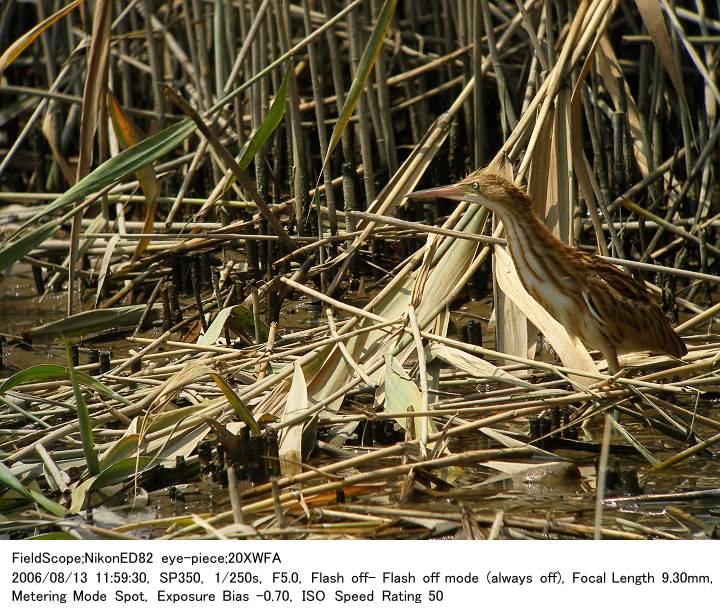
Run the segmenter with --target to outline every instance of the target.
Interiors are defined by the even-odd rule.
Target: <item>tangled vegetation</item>
[[[702,2],[607,0],[249,0],[7,1],[0,12],[0,290],[0,485],[0,528],[11,537],[457,538],[713,538],[718,533],[720,416],[717,407],[720,380],[718,196],[720,13]],[[405,198],[417,187],[442,185],[488,164],[529,190],[539,217],[565,242],[595,252],[628,271],[654,294],[690,350],[683,360],[638,354],[621,357],[622,371],[610,377],[603,357],[569,336],[522,288],[494,218],[480,205]]]

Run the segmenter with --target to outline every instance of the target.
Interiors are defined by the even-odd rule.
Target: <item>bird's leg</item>
[[[608,372],[610,376],[617,375],[620,371],[620,366],[615,347],[607,347],[601,351],[606,360],[608,364]]]
[[[608,373],[610,377],[609,382],[614,382],[620,371],[620,366],[615,347],[609,346],[602,350],[603,355],[607,361],[608,365]],[[613,417],[616,421],[619,420],[619,409],[616,407],[613,411]],[[610,428],[610,434],[612,434],[612,428]]]

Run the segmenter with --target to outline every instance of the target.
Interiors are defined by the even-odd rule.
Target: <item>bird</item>
[[[565,327],[571,337],[579,338],[586,346],[600,351],[607,362],[609,372],[614,375],[620,372],[618,353],[649,351],[680,358],[687,354],[687,347],[645,287],[624,272],[593,253],[579,250],[562,242],[534,215],[532,198],[524,191],[489,168],[482,168],[454,184],[413,192],[406,196],[413,198],[435,197],[475,203],[490,208],[503,223],[509,251],[520,279],[526,291],[554,318]]]

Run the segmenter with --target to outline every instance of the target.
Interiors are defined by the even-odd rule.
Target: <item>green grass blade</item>
[[[337,122],[333,130],[326,155],[319,175],[321,176],[350,119],[365,85],[376,59],[380,52],[392,19],[398,0],[386,0],[380,11],[378,18],[367,44],[359,61],[357,70],[343,106],[339,114]]]
[[[33,490],[29,490],[31,498],[41,507],[52,514],[58,517],[64,517],[66,513],[66,510],[56,502],[48,498],[42,494]]]
[[[56,337],[61,335],[70,336],[80,336],[95,333],[109,329],[113,329],[136,326],[143,314],[145,305],[136,305],[92,310],[78,313],[68,317],[27,330],[24,334],[26,338],[34,341]]]
[[[117,393],[93,377],[77,370],[76,375],[80,383],[97,391],[115,400],[124,404],[130,405],[131,403],[129,400]]]
[[[247,424],[254,436],[260,436],[261,432],[259,427],[252,413],[244,403],[239,398],[234,391],[224,379],[217,374],[212,374],[211,377],[220,389],[232,406],[239,418]]]
[[[65,515],[65,509],[55,502],[34,491],[29,490],[23,485],[6,465],[0,462],[0,483],[10,489],[18,493],[23,497],[34,501],[40,506],[52,514],[61,517]]]
[[[186,118],[118,154],[96,168],[61,196],[24,224],[10,241],[40,219],[55,212],[71,203],[77,202],[151,163],[174,149],[195,131],[195,126],[191,118]],[[219,101],[209,110],[210,114],[216,112],[251,85],[292,57],[294,50],[290,50]],[[19,259],[42,242],[39,240],[25,245],[22,251],[13,251],[11,255],[6,253],[9,249],[8,241],[0,250],[0,270]],[[361,0],[356,0],[329,20],[320,30],[325,30],[357,6]],[[381,11],[380,24],[388,11],[388,5],[392,5],[392,10],[387,15],[383,38],[396,4],[397,0],[388,0]],[[377,24],[370,41],[372,44],[378,28]]]
[[[17,405],[10,399],[4,397],[0,395],[0,402],[29,420],[36,423],[43,428],[51,428],[51,425],[46,422],[28,411]]]
[[[252,339],[255,334],[255,318],[251,310],[240,304],[232,308],[227,319],[227,324],[234,332],[243,334]],[[259,333],[260,335],[259,342],[263,343],[268,341],[270,329],[267,323],[259,318]]]
[[[288,91],[288,86],[290,71],[285,74],[276,96],[266,116],[258,128],[253,134],[248,142],[239,162],[240,167],[245,169],[253,159],[256,154],[263,146],[278,127],[284,115]]]
[[[88,409],[81,391],[79,380],[77,376],[77,372],[72,365],[72,355],[69,342],[63,336],[62,340],[65,348],[69,373],[75,396],[76,402],[79,426],[82,444],[87,464],[88,472],[92,475],[97,475],[100,469],[97,453],[94,448],[92,428]]]
[[[263,69],[255,73],[239,86],[231,91],[218,101],[208,110],[208,114],[214,114],[236,98],[242,92],[248,89],[253,85],[271,73],[285,62],[293,57],[298,55],[300,51],[304,49],[306,45],[320,37],[323,32],[327,31],[366,0],[353,0],[349,4],[330,18],[314,32],[277,58]]]
[[[0,394],[2,394],[15,386],[27,383],[47,381],[48,380],[58,378],[69,378],[69,370],[64,366],[53,364],[40,364],[29,368],[21,370],[4,381],[0,385]],[[104,384],[93,377],[77,370],[76,375],[80,383],[94,389],[100,393],[118,401],[124,404],[130,405],[132,403],[124,397],[118,394]]]
[[[60,209],[72,203],[79,201],[92,194],[101,190],[146,166],[177,147],[195,131],[195,125],[189,118],[182,120],[118,154],[100,165],[72,187],[25,223],[17,233],[20,233],[43,217],[53,214]],[[26,235],[20,240],[8,240],[0,251],[0,269],[22,257],[57,230],[56,229],[41,238],[34,235],[38,230]],[[58,222],[52,222],[42,226],[54,224],[59,228]],[[23,246],[15,246],[21,242]]]
[[[196,130],[193,122],[189,119],[184,119],[116,155],[99,166],[90,173],[47,207],[43,214],[46,215],[69,204],[80,200],[135,172],[175,149]]]
[[[40,382],[61,377],[67,377],[68,373],[66,367],[53,364],[40,364],[29,368],[21,370],[5,380],[0,385],[0,394],[4,393],[15,386],[27,383]]]
[[[140,440],[140,434],[130,434],[120,438],[119,440],[112,444],[110,448],[100,457],[100,464],[103,471],[117,462],[132,458],[137,452]]]
[[[6,487],[16,492],[27,499],[32,499],[32,497],[29,490],[23,485],[6,465],[0,462],[0,483]]]
[[[0,250],[0,273],[8,267],[26,255],[33,249],[57,232],[61,226],[56,220],[47,222],[34,230],[6,243]]]
[[[153,466],[160,464],[165,460],[152,456],[139,456],[116,461],[105,468],[97,477],[92,479],[91,489],[95,490],[122,482],[131,478]]]
[[[32,536],[24,538],[26,540],[76,540],[77,538],[66,532],[62,531],[55,531]]]
[[[272,135],[279,125],[284,116],[288,90],[289,70],[285,75],[277,94],[266,116],[258,128],[253,134],[249,140],[238,162],[240,168],[245,170],[258,152]],[[223,185],[223,194],[227,192],[230,188],[238,179],[232,174]]]
[[[79,513],[84,507],[88,494],[96,490],[123,482],[150,468],[163,462],[163,460],[152,456],[139,456],[139,457],[119,460],[111,464],[98,473],[77,485],[71,490],[70,501],[70,512]]]

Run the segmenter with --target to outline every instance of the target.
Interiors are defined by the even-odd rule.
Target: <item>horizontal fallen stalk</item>
[[[494,245],[507,246],[507,240],[500,238],[477,234],[468,233],[399,219],[392,217],[363,212],[352,211],[345,214],[355,218],[388,224],[395,227],[402,228],[460,239],[482,242]],[[647,271],[661,272],[679,276],[703,280],[720,284],[720,276],[640,262],[598,255],[605,260],[614,264]]]

